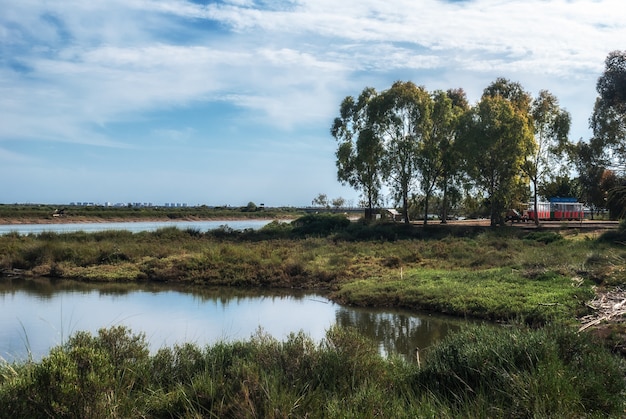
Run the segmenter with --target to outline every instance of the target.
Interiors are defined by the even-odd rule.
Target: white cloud
[[[430,90],[463,87],[475,101],[485,86],[500,75],[519,82],[534,95],[542,88],[554,92],[574,117],[573,137],[585,136],[588,117],[595,98],[595,81],[602,71],[607,52],[622,48],[626,33],[621,0],[474,0],[458,2],[439,0],[308,0],[265,2],[230,0],[203,5],[181,0],[19,0],[0,0],[0,113],[4,121],[0,127],[1,156],[7,159],[26,155],[9,147],[16,141],[31,140],[132,148],[152,135],[185,142],[204,135],[202,128],[183,121],[125,136],[115,136],[109,128],[117,124],[145,123],[157,111],[192,109],[199,104],[223,104],[239,110],[237,117],[250,126],[261,123],[264,129],[276,128],[276,135],[298,136],[301,128],[319,127],[320,135],[325,135],[344,95],[357,95],[366,85],[385,90],[397,79],[412,80]]]
[[[304,100],[307,95],[319,93],[326,95],[338,87],[350,71],[439,70],[480,72],[519,73],[575,78],[578,73],[599,73],[605,54],[626,38],[625,26],[618,13],[610,13],[621,5],[615,0],[595,1],[510,1],[480,0],[458,3],[434,0],[420,1],[347,1],[341,2],[314,0],[287,3],[282,10],[262,10],[245,0],[203,6],[179,0],[161,1],[69,1],[50,3],[31,0],[8,6],[4,21],[20,23],[22,36],[36,36],[40,43],[54,48],[46,54],[28,53],[18,59],[31,68],[37,83],[27,77],[16,84],[43,105],[60,109],[58,118],[76,125],[63,114],[80,113],[74,120],[100,124],[147,110],[220,97],[245,98],[239,105],[253,107],[272,117],[283,115],[278,124],[284,127],[286,119],[295,118],[288,126],[303,120],[302,113],[285,114],[279,103],[295,96],[308,107],[313,100]],[[168,43],[156,26],[172,27],[167,15],[199,19],[211,19],[233,28],[239,34],[231,36],[208,33],[192,44]],[[4,25],[2,40],[7,43],[15,25]],[[72,40],[64,42],[59,37],[63,31]],[[38,29],[26,31],[36,21]],[[28,106],[37,115],[37,107]]]

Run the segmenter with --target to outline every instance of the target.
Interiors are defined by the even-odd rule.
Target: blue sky
[[[609,51],[626,49],[626,24],[622,0],[387,0],[235,0],[213,1],[158,0],[0,0],[0,203],[133,202],[246,205],[249,201],[270,206],[306,206],[320,193],[358,204],[358,192],[336,181],[335,155],[336,143],[328,132],[342,99],[369,86],[384,91],[396,80],[410,80],[431,90],[463,87],[474,104],[484,88],[499,76],[518,82],[535,97],[541,89],[549,89],[572,115],[571,139],[589,138],[588,122],[596,95],[595,86]]]

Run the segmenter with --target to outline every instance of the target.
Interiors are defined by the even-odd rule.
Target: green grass
[[[448,271],[424,269],[410,269],[393,279],[383,279],[377,278],[360,280],[345,285],[334,295],[338,300],[350,304],[365,306],[395,306],[413,308],[495,320],[523,320],[532,324],[544,324],[550,321],[561,321],[575,318],[582,308],[583,302],[592,298],[593,294],[589,286],[578,287],[570,278],[550,273],[533,278],[524,277],[520,272],[509,268],[492,269],[475,271],[462,270]]]

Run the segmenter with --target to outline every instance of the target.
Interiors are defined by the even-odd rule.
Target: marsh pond
[[[26,360],[30,355],[35,361],[46,355],[51,347],[61,344],[77,331],[88,331],[94,334],[101,328],[122,325],[129,327],[135,333],[144,332],[152,350],[189,342],[202,346],[222,341],[247,340],[260,331],[282,341],[292,333],[303,332],[318,342],[323,339],[327,330],[334,325],[355,328],[376,343],[382,355],[395,354],[411,358],[416,347],[427,348],[461,326],[465,320],[441,316],[394,310],[366,309],[341,306],[319,294],[294,291],[256,291],[227,288],[178,288],[164,285],[92,284],[44,279],[14,279],[5,279],[0,282],[0,357],[9,362]]]

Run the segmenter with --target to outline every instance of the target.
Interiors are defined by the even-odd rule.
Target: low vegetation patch
[[[336,300],[351,304],[365,306],[395,306],[440,312],[496,320],[522,320],[530,324],[545,324],[551,321],[561,321],[575,318],[583,308],[583,303],[594,296],[590,287],[580,287],[569,278],[555,274],[529,279],[510,267],[476,271],[461,270],[453,271],[411,269],[404,272],[401,277],[381,279],[377,278],[366,279],[345,284],[335,295]]]
[[[537,330],[521,328],[471,328],[450,337],[424,354],[421,364],[380,356],[375,346],[352,330],[331,328],[321,342],[316,344],[304,334],[292,334],[284,341],[278,341],[260,331],[248,341],[216,344],[202,348],[192,344],[163,348],[150,355],[144,335],[136,335],[121,326],[100,330],[96,336],[80,331],[65,344],[55,348],[39,362],[0,365],[0,418],[31,417],[83,418],[88,417],[326,417],[333,418],[356,417],[617,417],[623,414],[625,396],[624,363],[601,346],[567,328],[548,328]]]

